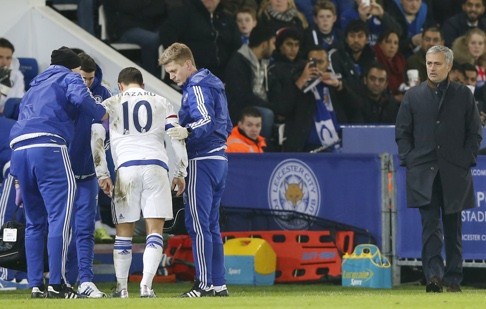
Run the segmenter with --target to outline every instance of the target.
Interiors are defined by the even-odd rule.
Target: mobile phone
[[[315,59],[311,58],[310,57],[309,63],[310,63],[309,67],[313,68],[317,67],[317,63]]]
[[[361,1],[365,7],[370,6],[370,0],[361,0]]]

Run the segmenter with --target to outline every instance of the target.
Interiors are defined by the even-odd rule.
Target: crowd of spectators
[[[261,135],[266,139],[266,151],[308,151],[307,147],[289,147],[285,139],[296,134],[298,139],[306,141],[309,137],[309,123],[318,123],[320,102],[327,102],[328,113],[335,116],[336,131],[340,140],[339,126],[345,124],[389,124],[394,122],[398,106],[405,92],[417,83],[408,80],[407,71],[418,71],[419,82],[426,82],[425,53],[433,45],[445,45],[453,49],[455,58],[455,81],[469,84],[476,97],[480,110],[486,110],[482,103],[486,101],[486,53],[485,49],[486,37],[485,0],[181,0],[157,0],[129,1],[96,0],[93,5],[104,5],[108,21],[110,39],[142,45],[141,66],[154,75],[161,75],[156,63],[158,49],[178,41],[187,45],[193,50],[197,67],[209,69],[225,83],[231,117],[235,127],[240,119],[242,110],[248,106],[256,107],[262,115]],[[328,57],[326,68],[307,55],[317,47],[322,48]],[[309,104],[305,118],[313,121],[297,122],[289,126],[290,119],[297,117],[305,104]],[[325,82],[330,76],[339,81],[339,91]],[[316,132],[321,142],[329,131]],[[327,152],[337,148],[323,145]],[[85,20],[78,20],[79,25],[87,24]]]

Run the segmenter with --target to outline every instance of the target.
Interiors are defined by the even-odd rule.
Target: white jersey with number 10
[[[106,108],[109,115],[109,124],[111,151],[116,169],[122,164],[128,161],[139,160],[161,160],[168,165],[168,158],[164,143],[165,129],[172,127],[173,123],[178,122],[177,114],[173,110],[172,105],[163,97],[140,88],[131,88],[122,93],[105,100],[102,104]]]

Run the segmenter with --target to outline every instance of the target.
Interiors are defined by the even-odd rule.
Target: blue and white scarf
[[[340,140],[338,132],[340,131],[340,127],[336,117],[328,87],[322,83],[320,83],[310,90],[314,93],[316,105],[316,112],[314,118],[316,133],[322,145],[327,148],[332,149],[336,149],[340,148]]]

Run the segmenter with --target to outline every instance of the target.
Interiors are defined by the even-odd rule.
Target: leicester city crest
[[[320,190],[317,178],[309,166],[300,160],[292,159],[286,159],[276,166],[270,178],[268,190],[268,197],[270,208],[285,213],[288,211],[296,212],[312,216],[317,216],[320,205]],[[295,219],[289,220],[289,217],[285,215],[276,219],[277,223],[284,229],[305,229],[308,223],[302,219]]]

